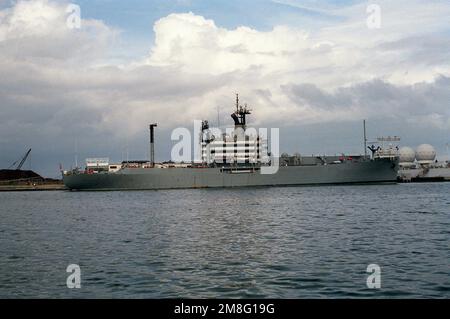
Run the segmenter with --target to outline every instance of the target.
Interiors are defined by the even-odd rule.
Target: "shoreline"
[[[0,192],[11,192],[30,191],[60,191],[67,190],[67,188],[62,184],[48,184],[46,185],[0,185]]]

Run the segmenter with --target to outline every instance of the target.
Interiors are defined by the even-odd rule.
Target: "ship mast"
[[[364,151],[365,159],[367,159],[367,143],[366,126],[366,121],[364,118],[363,123],[363,130],[364,138],[363,136],[364,142]]]
[[[251,110],[247,107],[246,103],[244,107],[240,105],[239,104],[239,96],[240,95],[236,94],[236,111],[233,113],[231,115],[235,123],[235,129],[238,128],[246,129],[246,115],[247,115],[251,114]]]

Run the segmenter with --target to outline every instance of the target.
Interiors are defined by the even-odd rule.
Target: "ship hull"
[[[64,175],[63,179],[65,186],[71,190],[147,190],[170,189],[211,188],[245,187],[258,186],[279,186],[345,184],[376,183],[395,183],[397,178],[397,164],[387,159],[373,161],[351,162],[339,164],[303,166],[281,166],[276,174],[266,175],[262,174],[258,171],[252,172],[234,172],[224,171],[218,168],[127,168],[115,173],[81,174]]]

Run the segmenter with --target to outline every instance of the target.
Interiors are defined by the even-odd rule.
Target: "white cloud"
[[[438,34],[445,30],[449,31],[447,18],[450,14],[450,5],[441,1],[407,1],[377,1],[382,10],[382,29],[370,30],[366,25],[367,14],[366,10],[367,4],[359,4],[343,9],[330,9],[329,13],[342,17],[343,21],[308,34],[304,30],[287,26],[275,26],[272,31],[262,32],[244,26],[231,30],[219,27],[212,21],[192,13],[182,14],[172,14],[159,20],[154,27],[156,38],[155,45],[147,62],[152,65],[172,65],[191,73],[220,74],[237,71],[254,70],[256,75],[274,74],[280,82],[296,81],[300,78],[306,78],[311,82],[330,88],[380,78],[398,84],[411,84],[425,80],[430,81],[439,73],[450,75],[450,60],[447,53],[449,46],[447,36]],[[426,50],[428,43],[433,43],[433,50],[429,50],[417,59],[417,53]],[[424,43],[424,47],[418,47],[416,43]],[[417,21],[421,22],[421,27],[417,28]],[[436,55],[442,55],[437,60]]]
[[[213,21],[189,12],[185,14],[172,14],[156,22],[154,29],[156,35],[155,46],[147,63],[154,65],[174,65],[179,67],[184,71],[191,73],[222,74],[227,72],[242,71],[251,68],[261,68],[268,71],[288,67],[287,63],[299,50],[308,48],[307,34],[300,30],[295,30],[282,26],[276,27],[270,32],[260,32],[247,27],[240,27],[234,30],[229,30],[217,27]]]
[[[69,28],[67,22],[69,15],[66,11],[68,3],[43,0],[35,0],[31,1],[18,1],[16,5],[11,8],[1,11],[0,36],[0,49],[3,60],[8,59],[38,63],[52,63],[61,62],[65,64],[77,61],[89,66],[97,59],[104,58],[109,42],[116,36],[117,31],[96,20],[83,20],[83,29]]]
[[[309,34],[300,29],[279,25],[266,33],[246,27],[240,27],[231,30],[219,27],[212,21],[192,13],[182,14],[172,14],[159,20],[154,27],[156,38],[154,47],[146,63],[152,65],[175,67],[195,78],[198,74],[219,76],[232,74],[229,84],[212,94],[213,99],[227,91],[242,91],[258,108],[258,119],[271,120],[276,116],[288,121],[318,122],[355,119],[365,117],[402,117],[407,118],[418,115],[424,115],[418,105],[422,97],[416,88],[429,83],[429,89],[439,85],[435,81],[440,76],[450,76],[450,43],[446,37],[434,31],[440,28],[444,30],[446,15],[450,10],[450,6],[440,3],[431,3],[432,11],[422,3],[413,1],[404,6],[394,5],[386,1],[380,1],[384,23],[380,31],[367,29],[365,5],[359,4],[345,10],[333,9],[334,14],[346,17],[345,21],[333,28],[325,28]],[[440,95],[427,97],[426,103],[445,119],[449,117]],[[427,24],[414,34],[412,25],[403,25],[401,21],[411,24],[414,19],[422,19],[423,23],[430,23],[428,32]],[[295,99],[287,87],[301,88],[303,94],[307,95],[308,99]],[[258,92],[269,92],[268,97],[262,98]],[[449,94],[444,88],[444,97]],[[433,125],[442,128],[446,126]]]

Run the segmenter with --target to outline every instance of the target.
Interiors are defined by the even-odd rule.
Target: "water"
[[[449,266],[450,222],[450,183],[392,185],[266,188],[214,190],[184,190],[128,192],[34,192],[0,193],[0,298],[46,297],[67,298],[185,298],[270,298],[316,298],[381,297],[395,298],[416,297],[450,298]],[[366,287],[367,266],[373,262],[381,267],[381,289],[371,290]],[[81,289],[68,289],[66,285],[66,266],[77,263],[81,268]]]

